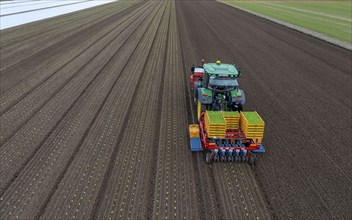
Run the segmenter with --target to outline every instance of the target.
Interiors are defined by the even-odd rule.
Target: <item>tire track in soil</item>
[[[16,180],[13,187],[6,192],[1,200],[7,201],[7,207],[6,212],[15,213],[16,210],[9,210],[9,207],[21,207],[20,218],[25,217],[38,218],[41,209],[44,210],[44,208],[35,209],[41,207],[49,201],[58,184],[78,150],[79,143],[83,143],[83,138],[88,131],[87,129],[94,121],[103,105],[98,103],[104,103],[108,96],[106,91],[113,89],[110,81],[114,79],[115,83],[119,79],[119,75],[114,76],[116,72],[120,72],[124,70],[117,71],[118,68],[110,67],[103,70],[107,73],[100,74],[100,79],[96,79],[93,84],[91,89],[84,94],[72,109],[54,132],[43,145],[39,151],[27,166],[22,171]],[[108,62],[116,66],[119,63],[127,63],[128,55],[121,54],[119,55],[115,54],[114,56],[123,60],[112,60]],[[31,195],[28,189],[21,189],[24,184],[30,184],[32,188],[39,189],[37,188],[47,189],[37,193],[36,196]],[[100,105],[99,109],[94,112],[91,107]],[[90,115],[94,115],[93,119],[89,120]],[[68,150],[65,146],[73,146]],[[19,203],[23,197],[27,199]],[[52,174],[48,179],[48,173]],[[1,208],[5,213],[5,207]],[[95,98],[93,94],[98,94]],[[126,46],[134,45],[131,43]],[[131,37],[128,40],[133,41]],[[105,99],[101,102],[100,99]],[[81,132],[76,131],[81,129]],[[49,159],[45,159],[49,156]]]
[[[1,193],[5,189],[8,184],[16,177],[18,172],[22,169],[31,157],[35,154],[46,139],[50,135],[57,125],[66,115],[79,98],[99,74],[98,74],[105,66],[107,64],[106,57],[115,53],[111,48],[119,48],[118,44],[122,44],[129,38],[121,35],[121,39],[115,37],[111,47],[106,47],[105,52],[101,53],[98,60],[99,66],[96,61],[92,62],[92,66],[96,66],[98,68],[96,72],[94,68],[87,67],[91,73],[91,76],[89,75],[84,76],[85,82],[78,78],[71,82],[73,88],[75,86],[80,82],[82,83],[81,88],[77,89],[82,89],[79,93],[75,92],[77,88],[71,89],[64,89],[61,96],[56,96],[51,100],[49,101],[49,105],[47,105],[19,131],[16,135],[0,148],[1,153],[0,172],[3,177],[0,182],[1,186]],[[70,106],[66,106],[60,102],[61,99],[66,105],[70,102]],[[71,100],[66,99],[69,93]],[[143,20],[137,16],[139,21]],[[132,25],[130,28],[134,28]],[[56,99],[60,99],[57,102]],[[34,136],[36,139],[33,140]]]
[[[147,33],[144,35],[135,52],[123,74],[114,88],[97,119],[94,123],[87,135],[80,150],[59,185],[57,190],[50,201],[44,213],[41,217],[43,219],[67,216],[74,218],[88,218],[93,216],[95,210],[93,210],[95,202],[98,198],[99,189],[103,183],[104,176],[107,171],[110,158],[113,157],[119,134],[122,130],[122,125],[128,121],[128,115],[133,103],[130,99],[135,96],[139,80],[146,59],[146,55],[149,50],[156,33],[157,23],[160,19],[162,14],[160,2],[155,2],[159,5],[150,10],[154,10],[146,20],[147,26]],[[126,92],[121,93],[121,89]],[[95,147],[100,145],[100,149]]]
[[[161,105],[154,105],[149,103],[156,103],[161,101],[161,90],[163,82],[165,65],[163,65],[165,61],[167,44],[170,14],[170,1],[165,1],[165,11],[158,29],[158,33],[153,42],[143,72],[145,73],[138,88],[138,93],[126,126],[126,132],[121,135],[121,142],[118,144],[116,158],[111,159],[114,163],[106,176],[107,178],[100,194],[100,204],[97,205],[97,210],[94,215],[93,219],[114,219],[119,218],[128,219],[141,219],[148,218],[151,203],[150,199],[153,195],[154,186],[153,181],[156,162],[156,156],[155,151],[158,145],[158,128],[154,125],[159,123],[158,116],[161,111]],[[159,86],[154,86],[155,82],[159,82]],[[148,106],[143,108],[142,106]]]

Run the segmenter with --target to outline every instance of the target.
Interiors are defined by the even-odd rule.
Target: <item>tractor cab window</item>
[[[211,85],[213,81],[214,82],[218,80],[223,80],[221,81],[230,80],[234,80],[236,79],[232,76],[226,75],[211,75],[209,81]]]
[[[231,78],[234,78],[228,75],[211,75],[210,78],[211,79],[226,80],[231,80]]]
[[[221,74],[223,75],[210,75],[209,78],[209,85],[220,86],[238,86],[238,85],[237,81],[235,77],[231,75]]]
[[[195,67],[194,70],[195,73],[204,73],[204,69],[203,68]]]

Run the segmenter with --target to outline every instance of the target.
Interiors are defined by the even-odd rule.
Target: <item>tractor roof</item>
[[[230,64],[221,64],[211,63],[207,63],[203,65],[204,70],[209,74],[219,74],[234,75],[238,75],[238,72],[234,65]]]

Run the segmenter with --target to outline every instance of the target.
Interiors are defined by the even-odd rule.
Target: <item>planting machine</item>
[[[197,107],[197,112],[198,124],[192,124],[189,126],[191,147],[191,152],[204,151],[206,163],[211,163],[215,161],[240,162],[247,162],[254,165],[258,156],[266,152],[262,144],[261,144],[264,132],[264,122],[257,112],[247,112],[242,110],[245,103],[245,92],[237,87],[239,86],[237,79],[242,73],[241,69],[232,64],[224,64],[219,61],[215,63],[206,63],[202,60],[202,66],[192,66],[190,79],[191,87],[194,93],[194,102]]]

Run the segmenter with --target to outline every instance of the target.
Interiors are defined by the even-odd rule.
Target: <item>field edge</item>
[[[286,27],[294,30],[308,35],[319,39],[332,44],[343,48],[352,51],[352,44],[347,42],[336,39],[328,36],[324,34],[313,31],[305,28],[282,21],[256,12],[228,3],[221,0],[215,0],[218,2],[236,8],[240,10],[268,20]]]

